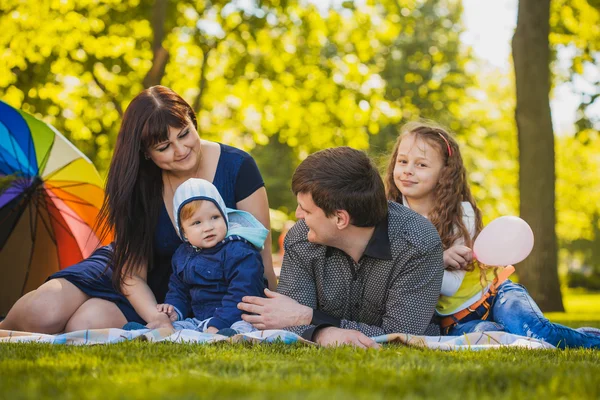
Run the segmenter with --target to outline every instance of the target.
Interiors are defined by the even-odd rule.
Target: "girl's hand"
[[[465,246],[461,245],[456,245],[451,247],[444,251],[443,255],[444,267],[450,270],[458,270],[465,269],[467,265],[471,262],[473,258],[471,249]]]
[[[161,313],[167,314],[171,322],[174,322],[178,320],[178,315],[173,306],[169,304],[157,304],[157,311]]]

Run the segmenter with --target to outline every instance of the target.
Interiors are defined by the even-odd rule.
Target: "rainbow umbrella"
[[[106,238],[100,243],[96,225],[96,219],[104,197],[101,178],[91,161],[53,127],[0,101],[0,188],[0,235],[0,315],[4,315],[19,297],[41,285],[49,275],[80,261],[91,254],[98,245],[110,242],[111,238]]]

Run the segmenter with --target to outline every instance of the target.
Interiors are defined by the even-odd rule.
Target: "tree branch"
[[[152,17],[153,41],[153,62],[152,66],[143,80],[143,84],[145,88],[160,84],[165,72],[165,69],[169,59],[169,53],[162,45],[165,35],[164,27],[167,13],[167,0],[155,0]]]
[[[202,97],[204,93],[206,86],[206,79],[207,61],[211,51],[217,48],[219,44],[228,38],[232,33],[236,32],[245,21],[243,20],[240,22],[233,28],[222,38],[214,42],[213,46],[207,46],[204,52],[203,57],[203,61],[200,73],[199,88],[200,89],[198,95],[195,100],[193,106],[193,110],[198,113],[202,104]]]
[[[90,71],[94,81],[96,84],[104,93],[111,101],[114,105],[121,118],[123,117],[123,111],[121,106],[117,98],[111,93],[107,89],[104,84],[101,83],[98,78],[93,71]]]
[[[207,62],[209,55],[213,48],[209,47],[204,52],[203,57],[203,61],[200,73],[199,89],[199,93],[195,100],[193,106],[193,110],[198,113],[200,110],[202,98],[206,85],[206,76]]]

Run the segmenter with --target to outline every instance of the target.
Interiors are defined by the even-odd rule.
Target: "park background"
[[[19,1],[3,0],[0,22],[0,98],[52,124],[89,157],[105,177],[123,112],[132,98],[146,87],[162,83],[180,93],[197,110],[200,136],[244,148],[255,157],[265,180],[271,204],[275,243],[286,219],[293,218],[295,199],[290,190],[290,179],[297,164],[310,153],[327,147],[345,145],[365,150],[384,166],[401,124],[421,117],[438,122],[455,132],[462,146],[474,195],[487,223],[499,215],[520,215],[531,224],[537,241],[533,254],[518,269],[518,276],[545,311],[563,311],[558,276],[563,286],[600,290],[600,100],[600,0],[556,0],[539,2],[541,12],[521,11],[522,39],[511,46],[520,4],[515,0],[355,0],[263,0],[208,1],[70,0]],[[522,52],[522,81],[516,81],[512,58]],[[520,94],[523,125],[518,129],[514,112]],[[552,101],[553,126],[547,107]]]
[[[271,206],[275,245],[286,220],[291,219],[296,205],[289,184],[296,165],[310,153],[331,146],[347,145],[365,150],[383,166],[402,123],[423,117],[450,127],[461,144],[473,191],[486,223],[501,215],[521,215],[533,228],[537,243],[530,258],[517,266],[517,276],[552,320],[574,326],[600,326],[600,161],[600,0],[263,0],[42,0],[38,1],[0,0],[0,99],[55,126],[93,161],[102,176],[106,175],[123,112],[133,97],[146,87],[162,83],[180,93],[197,111],[200,136],[242,148],[254,155],[265,180]],[[365,397],[526,398],[539,397],[596,398],[600,397],[598,351],[574,350],[555,352],[508,349],[483,353],[447,353],[390,346],[379,352],[350,349],[318,349],[294,346],[206,346],[133,343],[88,348],[8,344],[0,347],[0,398],[124,398],[220,396],[225,397]]]

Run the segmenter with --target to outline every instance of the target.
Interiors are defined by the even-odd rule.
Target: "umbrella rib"
[[[50,180],[52,176],[56,175],[56,174],[69,166],[79,159],[83,159],[83,157],[79,156],[79,157],[75,159],[64,165],[58,169],[54,171],[50,174],[44,177],[45,180]]]
[[[29,127],[30,132],[28,145],[27,152],[27,160],[30,160],[31,158],[31,153],[33,149],[34,152],[33,133],[31,127]],[[36,174],[39,175],[39,164],[37,164],[37,157],[35,157],[35,161],[36,163],[35,168],[37,168],[37,170]]]
[[[92,227],[85,221],[78,216],[77,215],[73,215],[64,211],[56,209],[61,213],[65,212],[64,213],[70,216],[80,223],[90,228],[90,231],[86,240],[86,244],[90,239],[90,238],[95,237],[95,234]],[[70,227],[66,226],[56,217],[51,214],[53,213],[48,213],[49,217],[58,223],[76,242],[77,240]],[[49,197],[46,192],[43,196]]]
[[[75,237],[72,233],[70,228],[69,227],[64,225],[58,218],[52,215],[52,213],[49,213],[50,218],[57,222],[65,231],[69,232],[72,237],[75,238]],[[60,211],[53,203],[54,208],[60,213],[62,213],[61,209]],[[85,221],[81,220],[77,222],[81,222],[85,223]],[[45,192],[42,196],[46,196]],[[72,215],[66,214],[70,216]]]
[[[53,230],[49,225],[50,221],[46,221],[43,215],[41,214],[40,213],[40,218],[49,234],[52,241],[55,245],[57,245],[57,241]],[[45,201],[45,200],[37,198],[36,199],[36,207],[40,207],[40,204],[43,200],[45,204]],[[51,214],[49,212],[48,214],[49,218],[51,218]],[[42,206],[46,206],[47,210],[47,205],[42,205]]]
[[[77,242],[77,239],[70,228],[65,226],[58,218],[54,216],[49,211],[48,216],[52,219],[64,229],[66,233],[70,236]],[[89,241],[93,234],[93,231],[91,231],[86,240],[86,244]],[[80,218],[77,222],[83,223],[84,224],[89,227],[86,222],[81,219]],[[43,196],[48,197],[47,193],[43,193]],[[62,211],[57,209],[58,211],[62,213]],[[59,245],[57,243],[55,240],[55,244]],[[71,216],[73,215],[69,214],[67,214]],[[79,246],[79,243],[76,244]],[[73,218],[77,218],[79,217],[75,217]]]
[[[56,134],[54,134],[54,136],[50,145],[47,152],[45,153],[44,157],[40,163],[37,164],[41,167],[42,166],[45,168],[47,162],[50,156],[50,154],[52,151],[56,138]],[[40,172],[39,167],[38,170],[38,175],[42,176],[41,175],[42,172],[43,174],[43,171]]]
[[[25,166],[21,165],[21,164],[17,155],[18,154],[16,148],[15,144],[16,140],[14,134],[13,136],[12,131],[8,130],[9,135],[12,148],[13,148],[13,154],[15,155],[15,159],[18,165],[19,169],[25,172]]]
[[[4,152],[0,152],[0,158],[7,166],[11,166],[10,165],[8,161],[4,156]]]
[[[21,291],[23,293],[27,284],[28,279],[31,268],[31,264],[33,259],[33,255],[35,250],[35,244],[36,240],[35,233],[35,228],[37,225],[37,213],[39,211],[36,205],[36,217],[35,221],[32,221],[32,217],[33,211],[31,207],[29,209],[30,218],[31,236],[31,248],[29,256],[29,261],[27,265],[27,268],[25,277]],[[33,226],[31,225],[33,222]]]
[[[53,183],[52,184],[48,183],[49,185],[53,187],[60,188],[60,189],[74,187],[88,185],[95,186],[97,186],[90,183],[84,182],[67,181],[70,182],[74,182],[69,184],[63,185],[57,185]],[[47,180],[44,181],[47,182]]]
[[[47,194],[48,197],[62,200],[63,202],[67,203],[67,202],[76,204],[93,206],[92,204],[83,200],[79,201],[80,200],[74,200],[61,198],[61,197],[55,194],[49,195],[51,194]]]
[[[7,217],[17,210],[21,204],[22,202],[22,198],[21,201],[17,202],[10,210],[10,213],[7,213]],[[5,218],[1,220],[0,223],[2,223],[7,219]]]
[[[74,214],[66,210],[59,210],[59,212],[63,213],[66,215],[71,217],[78,222],[82,223],[88,226],[89,226],[86,222],[85,220],[75,213]],[[49,195],[48,197],[50,197]]]

